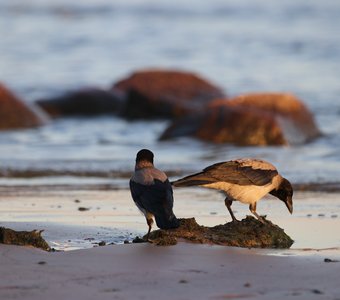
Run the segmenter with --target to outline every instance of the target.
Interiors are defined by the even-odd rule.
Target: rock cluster
[[[277,93],[269,92],[244,94],[231,99],[227,97],[221,88],[194,73],[167,69],[150,69],[137,71],[113,84],[111,88],[107,90],[99,88],[84,88],[66,93],[60,96],[48,99],[40,99],[35,103],[52,117],[83,116],[95,116],[105,114],[115,115],[130,120],[142,119],[146,120],[159,119],[170,119],[170,124],[160,136],[159,140],[167,140],[182,137],[190,137],[214,143],[229,143],[241,146],[292,145],[307,143],[321,135],[312,114],[302,101],[290,93]],[[7,129],[43,125],[43,119],[35,107],[30,107],[18,99],[4,87],[0,84],[0,129]]]

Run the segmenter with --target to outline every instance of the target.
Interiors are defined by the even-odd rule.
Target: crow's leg
[[[146,217],[146,219],[148,226],[148,232],[146,237],[146,241],[151,242],[151,240],[149,240],[149,237],[153,223],[154,222],[153,219],[153,215],[149,213],[147,213],[145,217]]]
[[[259,221],[264,224],[265,224],[265,220],[259,215],[257,214],[256,209],[256,202],[253,203],[249,205],[249,210],[250,210],[252,214],[254,214]]]
[[[231,211],[231,207],[233,200],[232,200],[228,197],[226,197],[225,200],[225,204],[232,218],[232,220],[233,222],[238,221],[234,215],[232,209]]]

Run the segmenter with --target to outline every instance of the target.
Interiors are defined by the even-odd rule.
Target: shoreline
[[[130,171],[129,175],[125,175],[124,177],[100,176],[79,175],[80,174],[74,175],[71,174],[67,175],[54,175],[41,177],[39,176],[20,177],[22,176],[14,177],[5,177],[0,175],[0,191],[3,193],[19,192],[36,191],[48,191],[53,190],[64,191],[90,191],[113,190],[128,190],[128,183],[131,173]],[[305,183],[301,182],[292,184],[294,191],[301,192],[337,193],[340,193],[340,181],[327,181],[323,182],[309,182]]]
[[[147,231],[147,225],[144,218],[135,206],[128,190],[79,190],[35,189],[12,190],[0,196],[0,226],[6,227],[17,230],[44,230],[43,236],[52,248],[67,250],[93,247],[93,243],[98,243],[103,241],[107,244],[113,243],[120,244],[127,240],[131,242],[136,236],[143,236]],[[296,192],[294,198],[294,212],[291,216],[282,202],[270,196],[258,201],[258,214],[267,215],[267,219],[282,228],[294,241],[291,249],[303,249],[307,248],[318,249],[335,248],[340,247],[340,239],[336,230],[340,227],[340,194],[336,193],[304,192]],[[223,197],[220,193],[204,189],[174,189],[175,198],[174,211],[178,218],[195,218],[198,224],[211,227],[220,224],[224,224],[230,221],[230,217],[224,204]],[[235,201],[233,208],[236,217],[240,220],[251,214],[247,206]],[[155,225],[152,230],[158,229]]]

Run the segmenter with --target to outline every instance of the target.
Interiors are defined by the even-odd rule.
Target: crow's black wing
[[[231,161],[217,163],[206,168],[201,172],[187,176],[172,183],[175,186],[187,186],[202,185],[217,182],[226,182],[241,185],[257,185],[259,186],[267,184],[271,182],[273,177],[278,174],[277,170],[270,164],[266,162],[258,160],[237,160]]]
[[[140,184],[130,180],[130,189],[132,197],[136,204],[140,209],[144,209],[154,215],[156,220],[157,226],[163,229],[169,228],[178,227],[178,221],[174,215],[172,210],[173,206],[173,192],[172,187],[169,181],[167,179],[165,182],[155,179],[154,184],[146,185]]]

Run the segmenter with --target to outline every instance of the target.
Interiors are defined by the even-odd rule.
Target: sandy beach
[[[338,233],[340,226],[340,207],[337,194],[297,192],[294,200],[295,212],[291,217],[281,202],[269,197],[259,202],[258,211],[283,228],[296,241],[290,250],[248,249],[206,245],[189,244],[184,241],[175,246],[161,247],[150,244],[122,244],[125,239],[130,241],[137,235],[145,234],[147,227],[143,218],[135,207],[127,190],[108,191],[104,190],[65,190],[41,188],[4,189],[0,201],[1,220],[0,225],[20,230],[45,229],[43,236],[51,246],[62,251],[58,252],[47,252],[27,247],[0,245],[1,268],[0,299],[156,299],[161,295],[163,299],[237,299],[247,298],[260,299],[340,299],[340,289],[337,281],[340,266],[340,237]],[[221,195],[210,191],[193,189],[177,189],[175,208],[178,217],[195,217],[199,224],[212,226],[230,221]],[[242,218],[249,213],[246,206],[235,202],[234,209],[237,217]],[[102,247],[95,245],[100,241],[116,244]],[[88,209],[83,212],[79,207]]]
[[[183,243],[170,247],[159,247],[148,244],[117,245],[59,253],[48,253],[38,250],[21,247],[1,245],[1,268],[0,299],[7,299],[156,299],[160,298],[165,299],[278,299],[339,299],[338,273],[340,264],[335,262],[324,263],[325,258],[335,259],[340,257],[338,250],[312,251],[301,252],[289,251],[277,256],[275,251],[248,249],[239,249],[218,246],[196,245]]]

